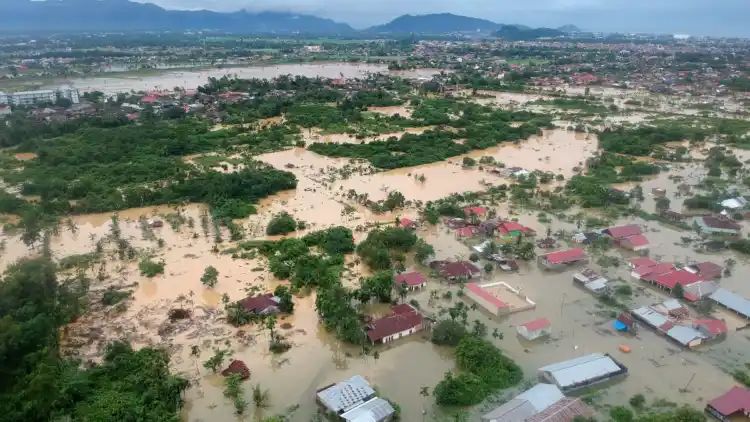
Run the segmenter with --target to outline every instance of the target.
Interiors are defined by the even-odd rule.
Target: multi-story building
[[[64,86],[56,90],[45,90],[27,91],[12,93],[6,93],[0,92],[0,104],[4,104],[16,106],[26,106],[41,103],[54,103],[60,98],[64,98],[70,100],[74,105],[80,102],[79,94],[78,90],[68,86]]]

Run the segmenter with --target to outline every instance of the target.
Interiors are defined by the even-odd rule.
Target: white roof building
[[[540,383],[520,394],[513,399],[481,417],[482,422],[513,422],[522,421],[543,411],[565,397],[557,386],[550,384]]]
[[[748,202],[744,197],[738,196],[738,197],[726,199],[719,204],[724,208],[732,210],[735,210],[743,208],[747,206]]]
[[[375,391],[363,377],[356,375],[348,379],[330,386],[318,392],[317,395],[318,401],[331,412],[341,414],[349,411],[358,406],[363,404],[375,396]]]
[[[545,366],[539,369],[540,377],[546,381],[554,383],[563,391],[572,390],[580,388],[610,379],[616,376],[626,374],[628,369],[617,362],[608,355],[598,353],[594,353],[565,361]]]
[[[378,397],[375,397],[361,405],[341,415],[341,418],[350,422],[377,422],[386,420],[395,413],[395,410],[388,401]]]

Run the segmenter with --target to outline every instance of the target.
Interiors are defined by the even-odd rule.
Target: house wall
[[[423,324],[419,324],[418,326],[403,331],[383,338],[381,343],[388,343],[413,334],[422,330],[423,328]]]
[[[506,311],[505,308],[501,308],[480,297],[471,291],[467,289],[464,294],[483,308],[487,311],[497,316],[501,315]]]

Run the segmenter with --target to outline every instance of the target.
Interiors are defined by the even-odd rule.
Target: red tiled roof
[[[466,216],[469,216],[473,214],[478,216],[482,216],[486,214],[487,210],[486,208],[477,206],[472,206],[474,207],[465,207],[463,210]]]
[[[657,265],[657,262],[649,258],[645,257],[638,257],[631,259],[629,262],[631,266],[631,267],[635,268],[644,267],[652,267]]]
[[[469,277],[480,272],[479,268],[470,262],[464,261],[459,261],[455,262],[447,262],[443,263],[440,269],[440,273],[444,276],[451,277]]]
[[[548,328],[551,324],[549,320],[545,318],[541,318],[522,324],[520,324],[530,331],[537,331],[546,328]]]
[[[526,419],[526,422],[569,422],[573,420],[578,416],[589,417],[593,415],[593,411],[579,398],[565,397],[547,408],[541,412],[531,417]]]
[[[729,416],[741,411],[744,412],[750,411],[750,389],[735,386],[725,394],[709,402],[707,405],[714,409],[724,416]]]
[[[640,235],[636,235],[630,236],[620,240],[620,244],[624,247],[632,248],[636,248],[649,245],[649,241],[644,235],[638,234]]]
[[[467,283],[466,286],[467,289],[481,298],[481,299],[485,300],[499,308],[505,308],[509,307],[509,304],[503,301],[486,290],[476,283]]]
[[[723,321],[715,319],[704,319],[700,320],[694,320],[693,323],[695,327],[699,326],[704,328],[710,333],[714,335],[718,335],[726,333],[728,329],[726,323]]]
[[[425,276],[418,272],[412,272],[408,273],[403,273],[395,275],[395,283],[400,284],[405,284],[409,286],[418,286],[424,284],[426,280]]]
[[[723,217],[708,216],[704,216],[702,219],[703,223],[708,227],[719,229],[733,230],[737,231],[741,230],[741,226],[735,222],[727,218]]]
[[[634,224],[627,225],[619,226],[609,228],[604,231],[615,239],[621,239],[632,236],[643,234],[639,226]]]
[[[500,232],[506,234],[514,231],[518,231],[523,233],[527,233],[533,231],[533,230],[519,223],[511,221],[505,221],[498,223],[497,228]]]
[[[665,274],[659,275],[653,278],[653,282],[669,289],[674,288],[678,284],[683,286],[699,281],[700,277],[692,273],[685,270],[677,270]]]
[[[278,307],[278,303],[273,299],[273,294],[269,293],[253,297],[248,297],[243,299],[238,302],[246,311],[251,312],[259,313],[271,307]]]
[[[586,258],[586,255],[583,249],[579,248],[575,248],[573,249],[563,250],[549,253],[543,256],[549,263],[553,264],[557,264],[568,263],[578,261]]]
[[[639,275],[642,279],[647,280],[652,280],[661,275],[674,271],[675,268],[673,264],[667,263],[658,263],[657,265],[649,267],[639,267],[634,270],[635,273]]]
[[[141,102],[146,103],[153,103],[158,101],[160,99],[155,95],[147,95],[141,98]]]
[[[399,226],[405,228],[411,227],[416,224],[415,223],[413,220],[403,217],[405,218],[400,218],[399,222]]]
[[[458,236],[463,237],[471,237],[475,236],[478,232],[476,228],[471,226],[467,226],[469,227],[463,227],[456,229],[456,232]]]
[[[697,270],[697,274],[701,277],[702,280],[713,280],[721,277],[723,269],[720,265],[710,262],[704,262],[693,265]]]
[[[415,328],[421,325],[423,321],[422,315],[414,308],[408,304],[400,304],[392,308],[392,313],[382,318],[372,321],[368,326],[367,335],[370,340],[374,342],[381,340],[386,337],[405,331],[411,328]]]

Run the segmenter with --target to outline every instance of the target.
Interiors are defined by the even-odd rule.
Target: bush
[[[465,336],[459,343],[456,350],[457,365],[460,369],[477,375],[485,384],[488,388],[488,392],[509,387],[516,384],[522,380],[522,372],[520,368],[517,364],[507,357],[491,343],[475,336]]]
[[[455,376],[451,373],[447,372],[443,380],[439,382],[433,391],[437,404],[441,405],[456,406],[467,406],[476,404],[482,401],[486,396],[486,392],[485,385],[479,377],[470,373],[463,373]]]
[[[466,328],[459,322],[448,319],[437,322],[432,329],[431,340],[434,344],[441,345],[455,346],[459,344],[460,340],[467,334]]]
[[[145,258],[140,261],[139,266],[140,273],[145,276],[149,278],[155,277],[156,275],[163,274],[165,265],[164,261],[157,262],[152,260],[148,258]]]
[[[206,267],[202,276],[200,280],[202,284],[208,287],[213,288],[217,284],[219,272],[216,268],[212,266]]]
[[[115,305],[123,300],[128,299],[131,295],[131,291],[122,291],[111,289],[107,289],[104,293],[101,300],[102,304],[109,306]]]
[[[624,407],[620,406],[615,406],[609,412],[610,416],[614,422],[631,422],[635,419],[632,411]]]
[[[273,217],[269,223],[266,230],[266,234],[271,236],[276,235],[280,235],[287,234],[293,232],[297,229],[297,223],[293,217],[285,212],[283,212]]]

